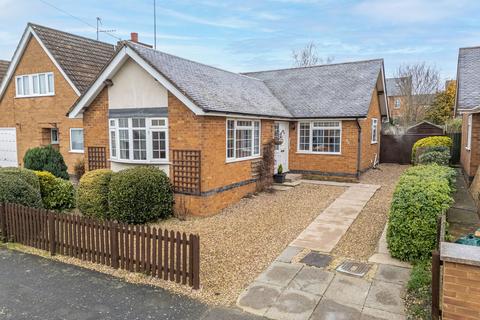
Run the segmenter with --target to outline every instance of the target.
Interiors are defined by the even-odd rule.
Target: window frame
[[[50,131],[50,144],[54,145],[58,145],[59,143],[59,129],[57,128],[51,128]],[[56,133],[56,140],[53,139],[54,137],[53,138],[53,134],[54,130]]]
[[[471,149],[472,131],[472,121],[473,119],[472,114],[469,114],[467,120],[467,144],[465,148],[470,151]]]
[[[401,106],[401,102],[400,98],[395,98],[394,103],[394,109],[400,109]]]
[[[343,120],[321,119],[314,119],[312,120],[301,120],[297,121],[297,148],[296,153],[301,154],[308,154],[329,155],[342,155]],[[340,133],[339,151],[337,152],[313,151],[312,152],[313,142],[313,129],[314,131],[313,124],[315,122],[338,122],[339,126],[320,127],[326,130],[334,130],[338,129]],[[309,139],[308,144],[309,150],[300,150],[300,128],[302,123],[309,123]],[[315,127],[318,129],[319,127]]]
[[[376,118],[372,118],[371,121],[371,144],[377,144],[378,142],[378,119]],[[375,131],[375,136],[374,134]]]
[[[54,72],[43,72],[41,73],[27,74],[19,75],[15,76],[15,98],[43,97],[51,96],[55,96],[55,89]],[[40,93],[40,77],[42,74],[45,78],[44,77],[45,94]],[[25,92],[25,79],[27,79],[28,91],[27,95]],[[20,93],[19,81],[21,79],[21,91]],[[50,78],[52,79],[51,84],[52,88],[50,88]],[[36,86],[37,93],[34,92]]]
[[[84,153],[85,146],[84,133],[84,129],[82,128],[70,128],[70,148],[69,152],[72,153]],[[72,132],[77,130],[81,130],[82,131],[83,145],[83,149],[73,149],[72,144]]]
[[[109,150],[110,160],[114,162],[124,163],[151,164],[169,164],[169,141],[168,118],[164,117],[121,117],[119,118],[109,118]],[[133,119],[145,119],[146,143],[146,159],[134,159],[133,138],[133,131],[144,128],[133,127]],[[165,132],[165,158],[153,158],[153,132]],[[119,130],[128,130],[128,143],[129,141],[128,150],[128,159],[121,158],[120,141],[120,135]],[[115,132],[115,146],[116,154],[114,155],[112,151],[112,132]],[[126,119],[128,124],[128,128],[119,126],[120,119]],[[152,122],[159,120],[164,124],[157,125],[153,125]]]
[[[226,134],[225,145],[225,149],[226,163],[229,163],[256,159],[260,158],[262,153],[261,147],[262,135],[262,123],[260,119],[244,118],[227,118],[225,122]],[[251,155],[246,157],[237,157],[237,141],[236,137],[237,127],[244,130],[247,128],[251,128],[251,137]],[[230,121],[233,121],[233,157],[229,157],[228,153],[228,149],[229,131],[228,125]],[[255,138],[256,124],[258,124],[258,153],[255,153]],[[252,122],[251,126],[239,126],[236,124],[240,121],[250,121]]]

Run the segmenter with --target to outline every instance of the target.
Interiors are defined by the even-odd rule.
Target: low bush
[[[77,160],[74,165],[74,174],[77,181],[79,181],[81,178],[85,173],[85,162],[83,158]]]
[[[431,263],[428,259],[415,263],[412,269],[409,281],[407,285],[406,306],[407,316],[411,319],[431,319],[431,304],[432,300],[431,291],[431,284],[432,280],[431,273]]]
[[[20,176],[19,175],[7,174],[2,173],[0,176],[0,202],[11,203],[15,203],[30,207],[39,208],[43,207],[41,195],[39,189],[35,188]]]
[[[425,152],[419,155],[417,164],[436,164],[444,166],[448,166],[451,158],[450,151],[428,151],[430,152]]]
[[[387,240],[389,249],[392,256],[401,260],[408,261],[422,260],[429,257],[436,244],[436,229],[438,216],[447,210],[453,202],[451,195],[453,190],[454,177],[455,171],[447,167],[434,165],[411,167],[402,175],[395,189],[390,210],[387,233]]]
[[[418,148],[428,147],[432,147],[441,146],[450,148],[453,144],[453,142],[451,138],[446,136],[433,136],[431,137],[427,137],[419,140],[413,145],[412,152],[412,161],[416,162],[415,161],[416,157],[416,152]]]
[[[77,192],[77,206],[83,215],[90,217],[94,217],[104,219],[108,219],[108,200],[109,186],[113,171],[106,169],[92,170],[84,174],[80,180]]]
[[[65,179],[70,179],[67,171],[67,167],[61,154],[58,150],[49,145],[50,146],[38,147],[27,150],[24,158],[24,164],[25,168],[37,171],[47,171],[51,173],[57,177]]]
[[[109,189],[109,214],[111,218],[124,222],[138,224],[144,223],[171,216],[173,212],[174,199],[172,186],[168,177],[164,172],[157,168],[150,166],[140,166],[115,173],[112,177]]]
[[[12,175],[20,177],[23,180],[29,184],[36,190],[40,190],[40,186],[38,177],[37,176],[34,171],[27,169],[12,167],[8,167],[4,168],[0,168],[0,174],[5,175]]]
[[[41,197],[43,202],[43,206],[47,209],[56,210],[61,211],[71,209],[75,207],[75,190],[72,183],[70,181],[55,177],[54,175],[47,171],[35,171],[35,172],[39,179],[40,183],[40,189]]]

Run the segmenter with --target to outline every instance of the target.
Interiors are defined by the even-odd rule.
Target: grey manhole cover
[[[368,264],[358,262],[350,261],[345,261],[340,265],[338,266],[336,270],[340,272],[355,276],[362,277],[367,273],[370,267]]]
[[[310,266],[319,267],[325,267],[330,263],[331,259],[331,257],[327,255],[318,253],[319,252],[312,252],[308,254],[300,261],[300,262]]]

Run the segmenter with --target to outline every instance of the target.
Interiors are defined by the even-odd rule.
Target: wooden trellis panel
[[[187,194],[201,194],[201,151],[197,150],[173,150],[172,166],[173,168],[173,183],[175,192]]]
[[[103,169],[108,168],[107,161],[106,148],[104,147],[88,147],[87,151],[88,155],[88,170],[90,170]]]

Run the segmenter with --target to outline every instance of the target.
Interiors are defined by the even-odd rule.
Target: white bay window
[[[110,156],[112,160],[128,162],[151,163],[159,163],[168,161],[168,122],[166,118],[120,118],[116,119],[110,119]]]
[[[315,120],[313,121],[300,121],[298,127],[298,152],[301,153],[328,154],[341,154],[341,121],[321,120]]]
[[[260,137],[261,135],[260,120],[241,120],[227,119],[227,131],[226,144],[227,154],[226,156],[228,161],[232,161],[252,158],[260,156]]]

